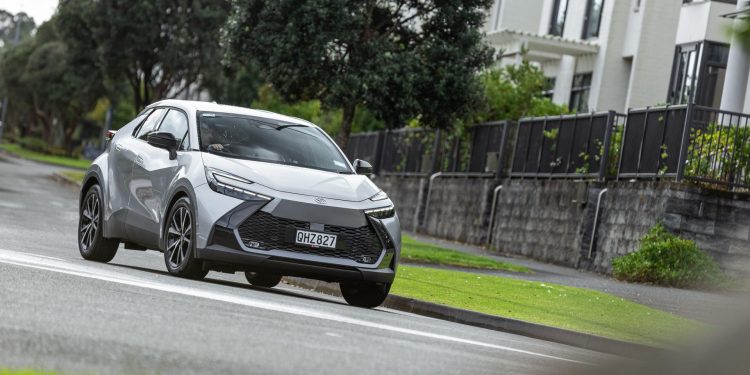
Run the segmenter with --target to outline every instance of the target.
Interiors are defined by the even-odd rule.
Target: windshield
[[[326,135],[319,128],[264,118],[229,114],[199,113],[199,130],[201,151],[219,154],[224,156],[296,166],[342,173],[353,173],[349,167],[346,160]]]

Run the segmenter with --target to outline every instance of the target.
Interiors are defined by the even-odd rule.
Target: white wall
[[[623,56],[623,50],[628,38],[631,38],[633,24],[632,20],[634,15],[642,14],[643,12],[634,12],[630,1],[605,1],[599,38],[600,44],[600,52],[594,57],[592,83],[589,104],[589,108],[593,111],[611,110],[624,111],[626,107],[632,60]]]
[[[732,24],[732,20],[720,17],[723,14],[729,13],[735,10],[736,5],[712,1],[706,1],[687,4],[681,7],[680,18],[675,41],[677,45],[704,41],[707,40],[726,43],[730,43],[730,36],[728,31]]]
[[[545,4],[545,0],[499,0],[502,2],[500,18],[500,28],[527,32],[530,33],[537,33],[540,29],[543,16],[543,9]]]
[[[682,0],[642,0],[640,12],[644,12],[642,26],[637,51],[633,58],[626,107],[643,107],[666,102],[667,95],[675,49],[675,42],[682,4]]]

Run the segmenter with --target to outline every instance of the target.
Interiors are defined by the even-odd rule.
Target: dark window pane
[[[586,12],[586,16],[584,20],[584,28],[582,38],[586,39],[598,37],[600,28],[604,0],[588,0],[587,8]]]
[[[166,111],[164,108],[160,108],[153,111],[146,120],[141,126],[137,133],[137,137],[142,140],[147,140],[147,136],[152,133],[153,133],[160,121]]]
[[[573,85],[569,105],[569,109],[578,113],[584,113],[589,111],[588,102],[592,77],[592,73],[584,73],[580,74],[576,74],[573,79]]]
[[[566,14],[567,10],[568,0],[554,0],[551,17],[550,24],[549,34],[551,35],[562,36],[564,30]]]
[[[158,131],[161,132],[167,132],[173,135],[178,140],[181,142],[179,149],[182,150],[187,150],[188,143],[182,142],[185,139],[188,132],[188,120],[184,113],[178,110],[171,109],[167,114],[161,124]]]

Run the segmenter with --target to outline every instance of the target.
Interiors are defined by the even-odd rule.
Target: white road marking
[[[142,278],[89,266],[72,263],[49,257],[33,254],[0,249],[0,263],[37,269],[117,283],[126,285],[196,297],[296,315],[343,323],[428,338],[477,346],[523,354],[544,358],[580,364],[590,365],[590,363],[531,351],[450,336],[366,321],[335,314],[318,311],[306,308],[290,306],[243,297],[220,292],[195,289]]]

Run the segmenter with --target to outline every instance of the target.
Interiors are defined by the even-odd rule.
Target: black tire
[[[247,280],[251,285],[261,287],[270,288],[274,287],[279,284],[283,276],[281,275],[269,273],[261,273],[249,271],[245,271],[245,276]]]
[[[209,271],[203,267],[203,262],[195,258],[195,217],[191,202],[187,197],[182,197],[176,201],[166,217],[164,241],[164,256],[165,264],[169,273],[175,276],[198,280],[203,279]]]
[[[361,282],[359,283],[340,283],[340,289],[342,294],[347,303],[353,306],[365,308],[374,308],[379,306],[384,302],[388,295],[390,290],[391,284],[387,283],[369,283]]]
[[[108,239],[103,237],[104,228],[103,224],[102,205],[102,195],[100,185],[93,185],[89,189],[81,202],[79,209],[78,244],[80,254],[84,259],[94,261],[106,263],[113,259],[119,246],[119,240],[115,239]]]

